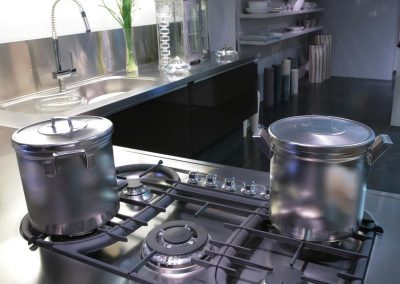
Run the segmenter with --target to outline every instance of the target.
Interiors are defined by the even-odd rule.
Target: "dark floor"
[[[332,115],[352,119],[363,123],[369,126],[378,134],[387,133],[394,142],[394,146],[376,162],[371,170],[368,184],[368,188],[389,192],[400,193],[400,127],[390,127],[391,108],[393,95],[393,86],[391,81],[383,81],[335,77],[322,84],[308,84],[305,80],[300,83],[300,96],[292,97],[289,103],[284,104],[267,109],[260,109],[260,123],[266,126],[280,118],[297,115],[312,114]],[[233,166],[265,171],[269,171],[269,160],[263,156],[249,134],[247,138],[242,138],[242,129],[238,128],[222,140],[199,155],[197,159]]]

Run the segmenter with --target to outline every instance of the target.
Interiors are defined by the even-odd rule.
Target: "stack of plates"
[[[285,9],[281,7],[277,7],[275,8],[269,8],[269,12],[276,12],[274,13],[278,12],[281,12]]]
[[[259,33],[255,34],[240,35],[240,40],[245,41],[260,41],[267,42],[272,40],[276,40],[282,38],[282,33]]]
[[[269,8],[261,9],[249,8],[245,8],[245,9],[248,13],[255,14],[261,14],[268,13],[270,9]]]
[[[286,30],[293,31],[300,31],[304,29],[306,27],[302,26],[291,26],[286,28],[288,29]]]

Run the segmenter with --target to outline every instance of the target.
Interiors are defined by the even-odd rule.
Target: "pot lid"
[[[42,149],[44,148],[70,145],[78,146],[86,142],[95,142],[101,140],[109,133],[111,134],[112,130],[112,122],[105,118],[93,116],[76,116],[72,117],[55,117],[51,119],[27,126],[18,130],[13,134],[12,139],[14,146],[15,147],[19,146],[24,148],[24,150],[31,149]]]
[[[290,151],[294,150],[311,151],[324,151],[328,153],[332,152],[339,153],[358,153],[361,151],[366,151],[371,145],[375,138],[375,134],[372,129],[365,125],[351,120],[335,117],[316,115],[309,115],[305,116],[299,116],[282,119],[271,124],[269,128],[269,134],[271,139],[271,143]]]

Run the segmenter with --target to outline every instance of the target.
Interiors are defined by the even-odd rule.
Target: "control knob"
[[[206,187],[212,188],[216,188],[218,187],[217,182],[217,175],[215,174],[208,174],[206,177],[206,179],[204,185]]]
[[[235,178],[225,178],[223,186],[222,185],[223,190],[232,192],[235,191],[236,191],[236,185]]]
[[[254,181],[250,183],[245,182],[244,186],[241,191],[243,193],[241,194],[252,196],[256,195],[257,192],[255,183],[254,182]]]
[[[270,198],[270,189],[268,188],[266,189],[265,190],[265,191],[261,193],[261,197],[264,199],[268,200],[269,202]]]
[[[201,178],[200,177],[198,172],[192,171],[190,173],[189,171],[189,176],[187,182],[190,184],[197,184],[199,183]]]

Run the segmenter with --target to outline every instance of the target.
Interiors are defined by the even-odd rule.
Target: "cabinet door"
[[[114,123],[113,144],[115,145],[154,152],[179,156],[190,157],[192,153],[191,145],[189,105],[189,98],[188,87],[180,89],[139,105],[135,106],[112,115],[108,118]]]
[[[258,78],[257,71],[257,63],[252,63],[246,65],[202,81],[196,82],[190,87],[191,94],[192,132],[192,141],[194,154],[198,153],[234,129],[241,126],[243,121],[247,119],[257,112],[257,82]]]

